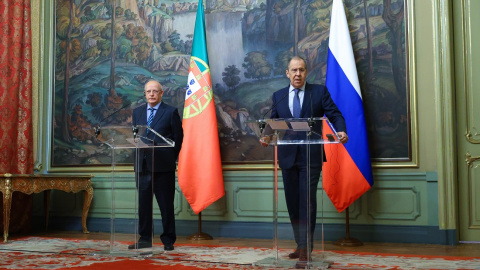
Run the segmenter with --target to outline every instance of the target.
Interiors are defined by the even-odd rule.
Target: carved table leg
[[[93,196],[93,188],[91,185],[90,180],[89,183],[86,188],[85,193],[84,203],[82,217],[82,224],[83,232],[87,234],[88,232],[86,222],[89,209]]]
[[[11,180],[7,178],[5,182],[5,190],[3,194],[3,213],[4,233],[4,241],[6,244],[8,237],[9,228],[10,212],[11,208],[12,194],[11,190],[12,190],[11,184]]]

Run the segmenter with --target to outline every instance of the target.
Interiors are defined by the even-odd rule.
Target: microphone
[[[264,120],[265,117],[267,113],[271,112],[286,96],[288,96],[290,91],[288,90],[286,94],[279,100],[274,104],[272,106],[269,110],[267,110],[262,117],[262,118],[259,123],[260,132],[262,133],[264,129],[266,124]]]
[[[308,121],[308,124],[311,130],[314,127],[316,122],[313,119],[313,110],[312,97],[312,93],[311,91],[309,92],[310,96],[310,105],[311,113],[310,117]]]
[[[137,134],[139,130],[137,126],[133,126],[135,127],[132,127],[133,135],[134,139],[136,139]]]
[[[94,127],[95,136],[96,138],[100,135],[101,131],[100,124],[102,123],[113,115],[122,110],[131,105],[132,103],[130,102],[120,108],[121,109],[115,110],[115,111],[104,118],[102,119],[96,127]]]

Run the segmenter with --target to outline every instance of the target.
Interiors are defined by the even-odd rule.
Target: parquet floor
[[[348,247],[336,245],[332,242],[324,242],[324,250],[332,250],[359,252],[367,252],[389,254],[427,255],[432,256],[480,257],[480,243],[476,244],[443,245],[423,244],[382,243],[365,243],[361,246],[353,247]],[[229,246],[252,247],[258,247],[269,248],[273,247],[273,241],[269,239],[216,238],[212,240],[200,240],[196,241],[188,240],[186,236],[177,236],[177,244],[187,244],[192,243],[199,244]],[[110,234],[106,233],[92,232],[88,234],[84,234],[81,232],[50,232],[46,233],[35,233],[35,236],[77,239],[106,240],[110,240]],[[294,240],[279,240],[278,244],[279,248],[295,248]],[[133,241],[135,236],[126,234],[116,234],[115,239],[119,241]],[[9,238],[9,240],[25,236],[12,235]],[[315,244],[315,249],[320,249],[321,242]],[[159,237],[156,237],[154,241],[160,243]]]

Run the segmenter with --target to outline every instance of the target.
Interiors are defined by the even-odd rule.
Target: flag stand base
[[[348,238],[346,237],[336,241],[335,244],[335,245],[342,246],[350,247],[361,246],[363,245],[363,243],[357,239],[353,238]]]
[[[202,232],[202,228],[201,226],[202,222],[201,217],[201,212],[199,212],[198,217],[198,229],[197,233],[195,233],[187,237],[188,240],[192,240],[196,241],[203,240],[212,240],[213,238],[213,237],[206,233]]]
[[[186,238],[189,240],[197,241],[202,240],[212,240],[213,238],[213,237],[206,233],[201,232],[197,232],[197,233],[191,235]]]
[[[346,216],[346,237],[336,241],[335,244],[335,245],[351,247],[360,246],[364,245],[363,244],[363,243],[357,239],[353,238],[350,237],[349,228],[349,209],[348,206],[345,210]]]

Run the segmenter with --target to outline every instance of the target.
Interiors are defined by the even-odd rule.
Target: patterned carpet
[[[76,269],[80,270],[105,269],[138,269],[147,270],[151,269],[182,270],[213,269],[290,269],[294,267],[296,260],[288,260],[287,255],[291,250],[279,250],[278,265],[273,265],[273,253],[272,249],[231,247],[196,245],[176,245],[174,251],[165,252],[162,245],[156,245],[151,249],[141,250],[146,254],[140,254],[127,250],[127,243],[117,243],[111,248],[109,241],[79,240],[73,240],[67,239],[30,237],[0,244],[0,269]],[[319,269],[346,269],[480,269],[480,257],[475,258],[467,257],[446,257],[398,255],[328,251],[321,253],[315,250],[313,254],[313,268]],[[114,255],[109,253],[112,249]],[[104,253],[107,255],[97,255]]]

